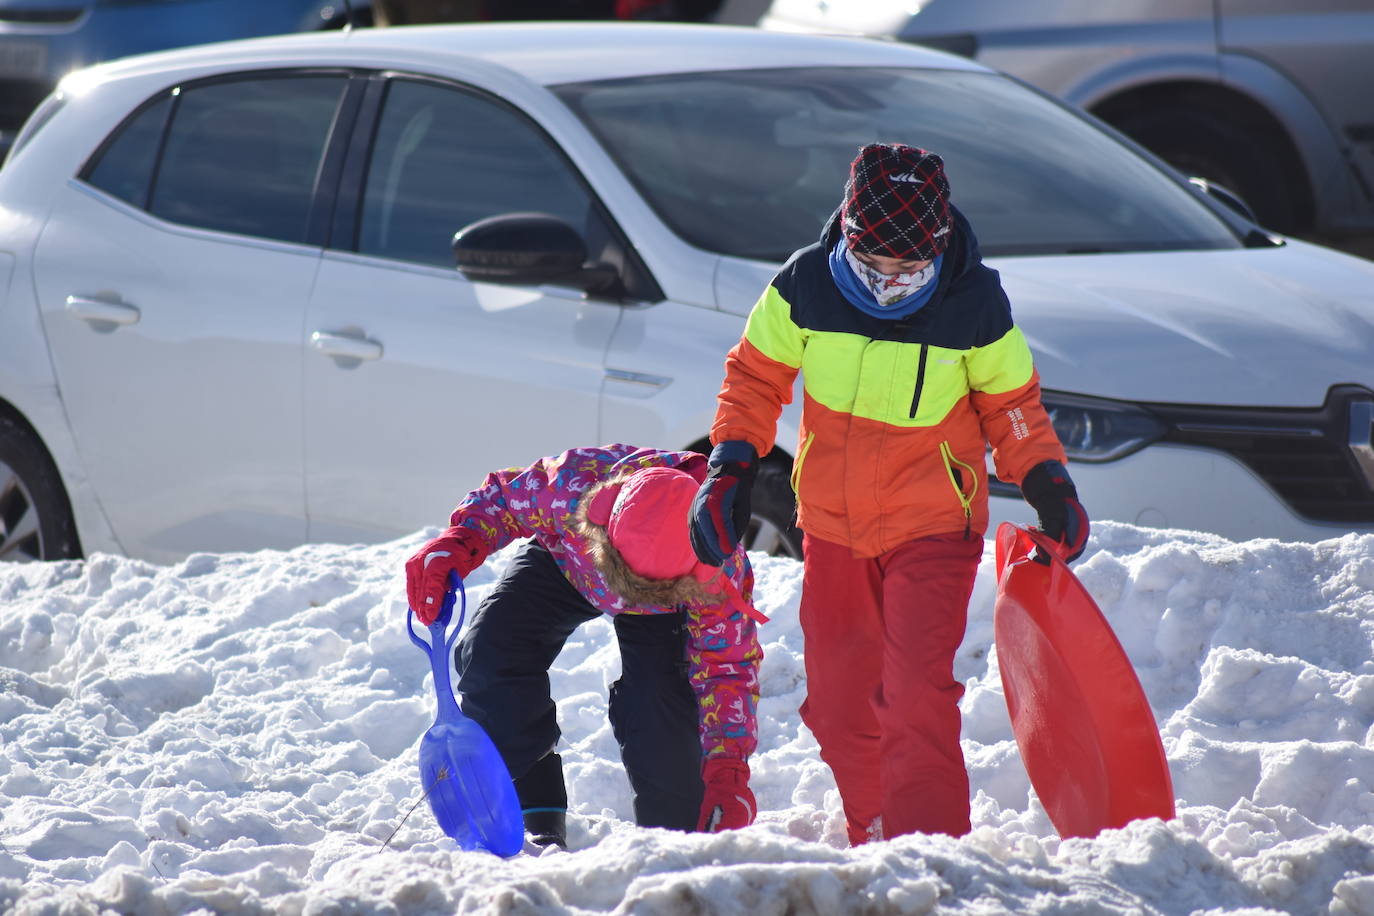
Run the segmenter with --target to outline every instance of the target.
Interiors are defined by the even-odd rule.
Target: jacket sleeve
[[[1039,381],[1025,337],[1018,327],[1013,326],[992,344],[972,350],[967,361],[971,403],[977,413],[984,436],[992,446],[994,463],[999,479],[1019,485],[1031,467],[1048,460],[1068,461],[1041,401]]]
[[[718,408],[709,437],[713,444],[731,440],[747,440],[762,457],[772,448],[782,406],[791,402],[793,383],[801,366],[805,335],[791,318],[791,307],[771,283],[751,311],[743,336],[726,356],[724,381],[718,397]]]
[[[757,712],[759,697],[758,669],[762,656],[754,621],[727,599],[720,604],[704,606],[689,614],[689,654],[690,680],[699,705],[703,758],[730,758],[746,761],[756,748],[758,735]],[[753,575],[742,547],[726,565],[726,573],[738,582],[742,599],[752,601]]]

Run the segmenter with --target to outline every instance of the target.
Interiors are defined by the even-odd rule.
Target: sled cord
[[[401,821],[388,837],[379,851],[385,850],[396,834],[416,808],[425,801],[430,793],[438,783],[447,778],[448,774],[446,768],[441,768],[438,773],[434,781],[425,791],[420,798],[411,807]]]

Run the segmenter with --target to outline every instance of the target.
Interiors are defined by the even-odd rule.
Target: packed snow
[[[966,684],[963,739],[973,787],[973,833],[963,838],[909,836],[849,849],[833,779],[796,711],[804,695],[798,563],[756,554],[757,600],[765,614],[759,749],[751,762],[761,815],[754,827],[711,836],[638,828],[606,713],[606,688],[618,675],[617,649],[606,618],[577,631],[553,670],[571,802],[569,850],[527,848],[511,859],[460,849],[437,829],[418,782],[417,745],[435,714],[428,660],[406,637],[403,562],[434,530],[378,546],[312,545],[289,551],[194,556],[168,567],[101,554],[84,561],[0,566],[0,912],[19,914],[171,913],[402,914],[438,913],[573,914],[1221,913],[1374,913],[1374,536],[1346,536],[1314,544],[1244,541],[1101,522],[1076,568],[1135,665],[1160,727],[1177,799],[1177,817],[1136,821],[1092,839],[1060,839],[1032,790],[1010,728],[993,642],[993,548],[988,541],[956,673]],[[469,578],[469,609],[490,589],[512,553],[508,547]]]

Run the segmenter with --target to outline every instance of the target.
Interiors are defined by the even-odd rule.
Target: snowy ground
[[[169,568],[107,556],[46,565],[0,565],[0,912],[22,914],[146,913],[557,914],[817,913],[1374,913],[1374,536],[1350,536],[1313,545],[1223,539],[1098,522],[1079,571],[1135,664],[1162,729],[1179,809],[1174,821],[1139,821],[1091,840],[1060,840],[1032,793],[1011,734],[992,645],[992,542],[988,543],[957,674],[966,681],[965,742],[974,791],[974,832],[964,839],[917,836],[847,850],[834,784],[796,710],[803,695],[797,563],[757,556],[760,607],[767,613],[760,749],[753,762],[760,821],[747,830],[711,836],[637,829],[605,711],[606,688],[619,671],[608,623],[596,620],[574,635],[555,672],[572,802],[571,849],[509,858],[459,850],[438,831],[419,794],[417,742],[434,717],[427,661],[405,635],[402,562],[430,532],[375,547],[311,546],[288,552],[196,556]],[[471,578],[468,599],[476,604],[510,556],[504,551]]]

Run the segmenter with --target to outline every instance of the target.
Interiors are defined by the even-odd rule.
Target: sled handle
[[[438,721],[450,720],[460,715],[452,689],[449,668],[449,659],[452,653],[452,647],[461,630],[466,610],[466,595],[462,580],[451,570],[448,577],[448,588],[443,599],[439,615],[428,627],[430,638],[428,642],[418,636],[413,625],[414,611],[408,607],[407,626],[410,639],[429,656],[438,702]],[[455,604],[459,605],[458,619],[451,632],[445,637],[445,631],[452,617]]]
[[[1033,560],[1045,566],[1053,566],[1052,558],[1063,562],[1068,546],[1053,539],[1039,529],[1004,521],[999,527],[996,540],[995,573],[999,579],[1004,571],[1009,567]]]
[[[466,604],[465,589],[462,580],[451,570],[448,576],[448,586],[441,604],[441,608],[433,623],[429,624],[427,628],[431,635],[430,641],[423,640],[417,635],[413,626],[414,614],[413,609],[408,608],[407,626],[411,640],[428,654],[432,654],[433,646],[442,645],[448,651],[461,630],[465,618]],[[459,604],[459,617],[451,632],[445,640],[445,629],[451,618],[455,604]]]

